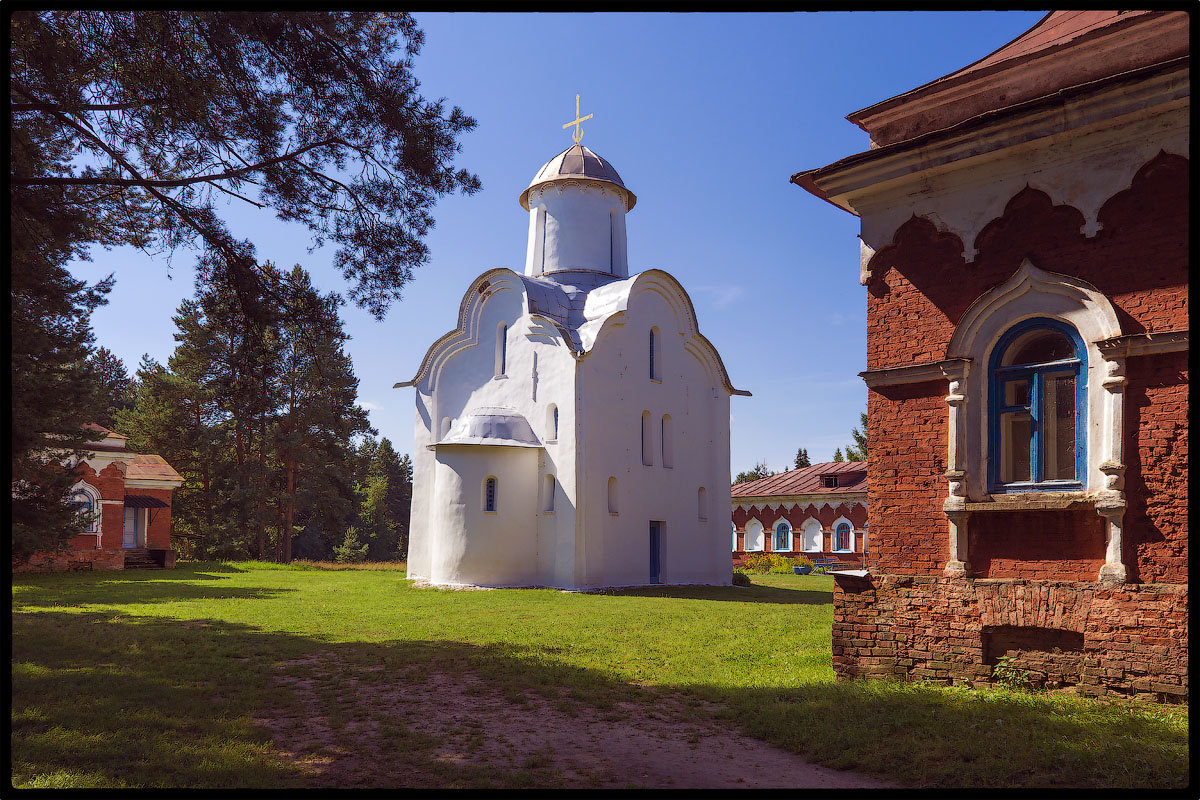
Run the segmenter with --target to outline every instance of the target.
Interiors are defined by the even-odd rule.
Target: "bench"
[[[836,558],[814,558],[812,561],[814,574],[818,571],[828,574],[833,568],[846,566],[846,563]]]

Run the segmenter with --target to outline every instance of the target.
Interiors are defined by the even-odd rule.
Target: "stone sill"
[[[975,502],[969,501],[965,503],[965,510],[969,512],[1005,512],[1035,510],[1064,510],[1080,508],[1094,508],[1096,499],[1077,491],[1067,492],[1039,492],[996,494],[988,494],[988,500]]]

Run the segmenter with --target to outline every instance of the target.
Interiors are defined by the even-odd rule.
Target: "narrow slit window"
[[[642,465],[649,466],[653,465],[652,452],[652,445],[651,416],[649,411],[643,411],[641,419],[641,441]]]
[[[702,521],[706,521],[708,517],[707,502],[707,492],[705,487],[699,487],[697,495],[697,501],[698,519]]]
[[[487,512],[495,512],[497,509],[497,479],[494,477],[488,477],[485,482],[484,510]]]
[[[508,327],[506,323],[500,323],[497,330],[495,364],[495,376],[502,376],[506,375],[506,357],[507,335]]]
[[[556,482],[554,476],[549,474],[545,476],[544,487],[544,503],[543,508],[544,512],[554,512],[555,506]]]
[[[658,327],[650,328],[649,337],[649,375],[651,379],[656,381],[661,380],[661,364],[660,337]]]
[[[614,515],[618,514],[618,484],[616,476],[613,476],[608,479],[608,509],[609,513]]]

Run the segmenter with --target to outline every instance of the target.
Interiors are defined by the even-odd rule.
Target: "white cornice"
[[[1083,232],[1090,236],[1099,231],[1098,210],[1108,199],[1129,186],[1137,170],[1161,151],[1184,155],[1189,152],[1190,91],[1186,65],[1136,81],[1125,82],[997,118],[872,151],[808,174],[829,201],[863,218],[861,238],[870,253],[890,244],[896,230],[913,215],[930,219],[940,231],[956,234],[964,244],[964,260],[974,260],[976,236],[987,223],[1001,215],[1008,200],[1027,186],[1047,193],[1055,205],[1070,205],[1084,215]]]

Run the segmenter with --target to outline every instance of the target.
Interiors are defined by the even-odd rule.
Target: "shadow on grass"
[[[639,587],[599,591],[595,594],[638,597],[658,597],[754,603],[827,605],[832,603],[832,591],[807,588],[782,588],[753,585],[748,587],[680,586]]]
[[[266,599],[298,591],[294,589],[240,587],[191,583],[196,580],[227,580],[193,571],[167,571],[118,571],[101,575],[77,574],[39,575],[36,583],[14,583],[13,605],[15,609],[50,606],[81,606],[97,603],[97,597],[103,597],[102,605],[148,604],[192,600],[245,600]]]
[[[315,780],[269,747],[267,734],[250,722],[258,709],[295,706],[295,697],[271,682],[282,662],[335,663],[342,677],[362,682],[399,680],[409,666],[421,675],[457,675],[467,668],[506,694],[568,690],[586,714],[612,711],[617,702],[651,704],[655,691],[621,681],[605,671],[564,664],[544,649],[434,641],[332,643],[215,620],[176,621],[119,614],[46,612],[13,614],[12,781],[17,786],[291,787]],[[950,786],[1116,786],[1171,787],[1187,784],[1188,768],[1186,721],[1086,701],[1026,694],[972,692],[909,684],[864,681],[795,688],[692,686],[686,692],[726,706],[722,716],[754,735],[831,767],[855,770],[900,784]],[[392,785],[475,787],[496,785],[496,774],[466,763],[449,767],[438,759],[438,742],[403,736],[386,744],[390,757],[377,767]],[[321,695],[329,714],[344,713],[345,683],[339,678]],[[554,783],[554,774],[526,772],[501,779],[530,785]],[[341,745],[353,753],[357,735],[346,732]]]

